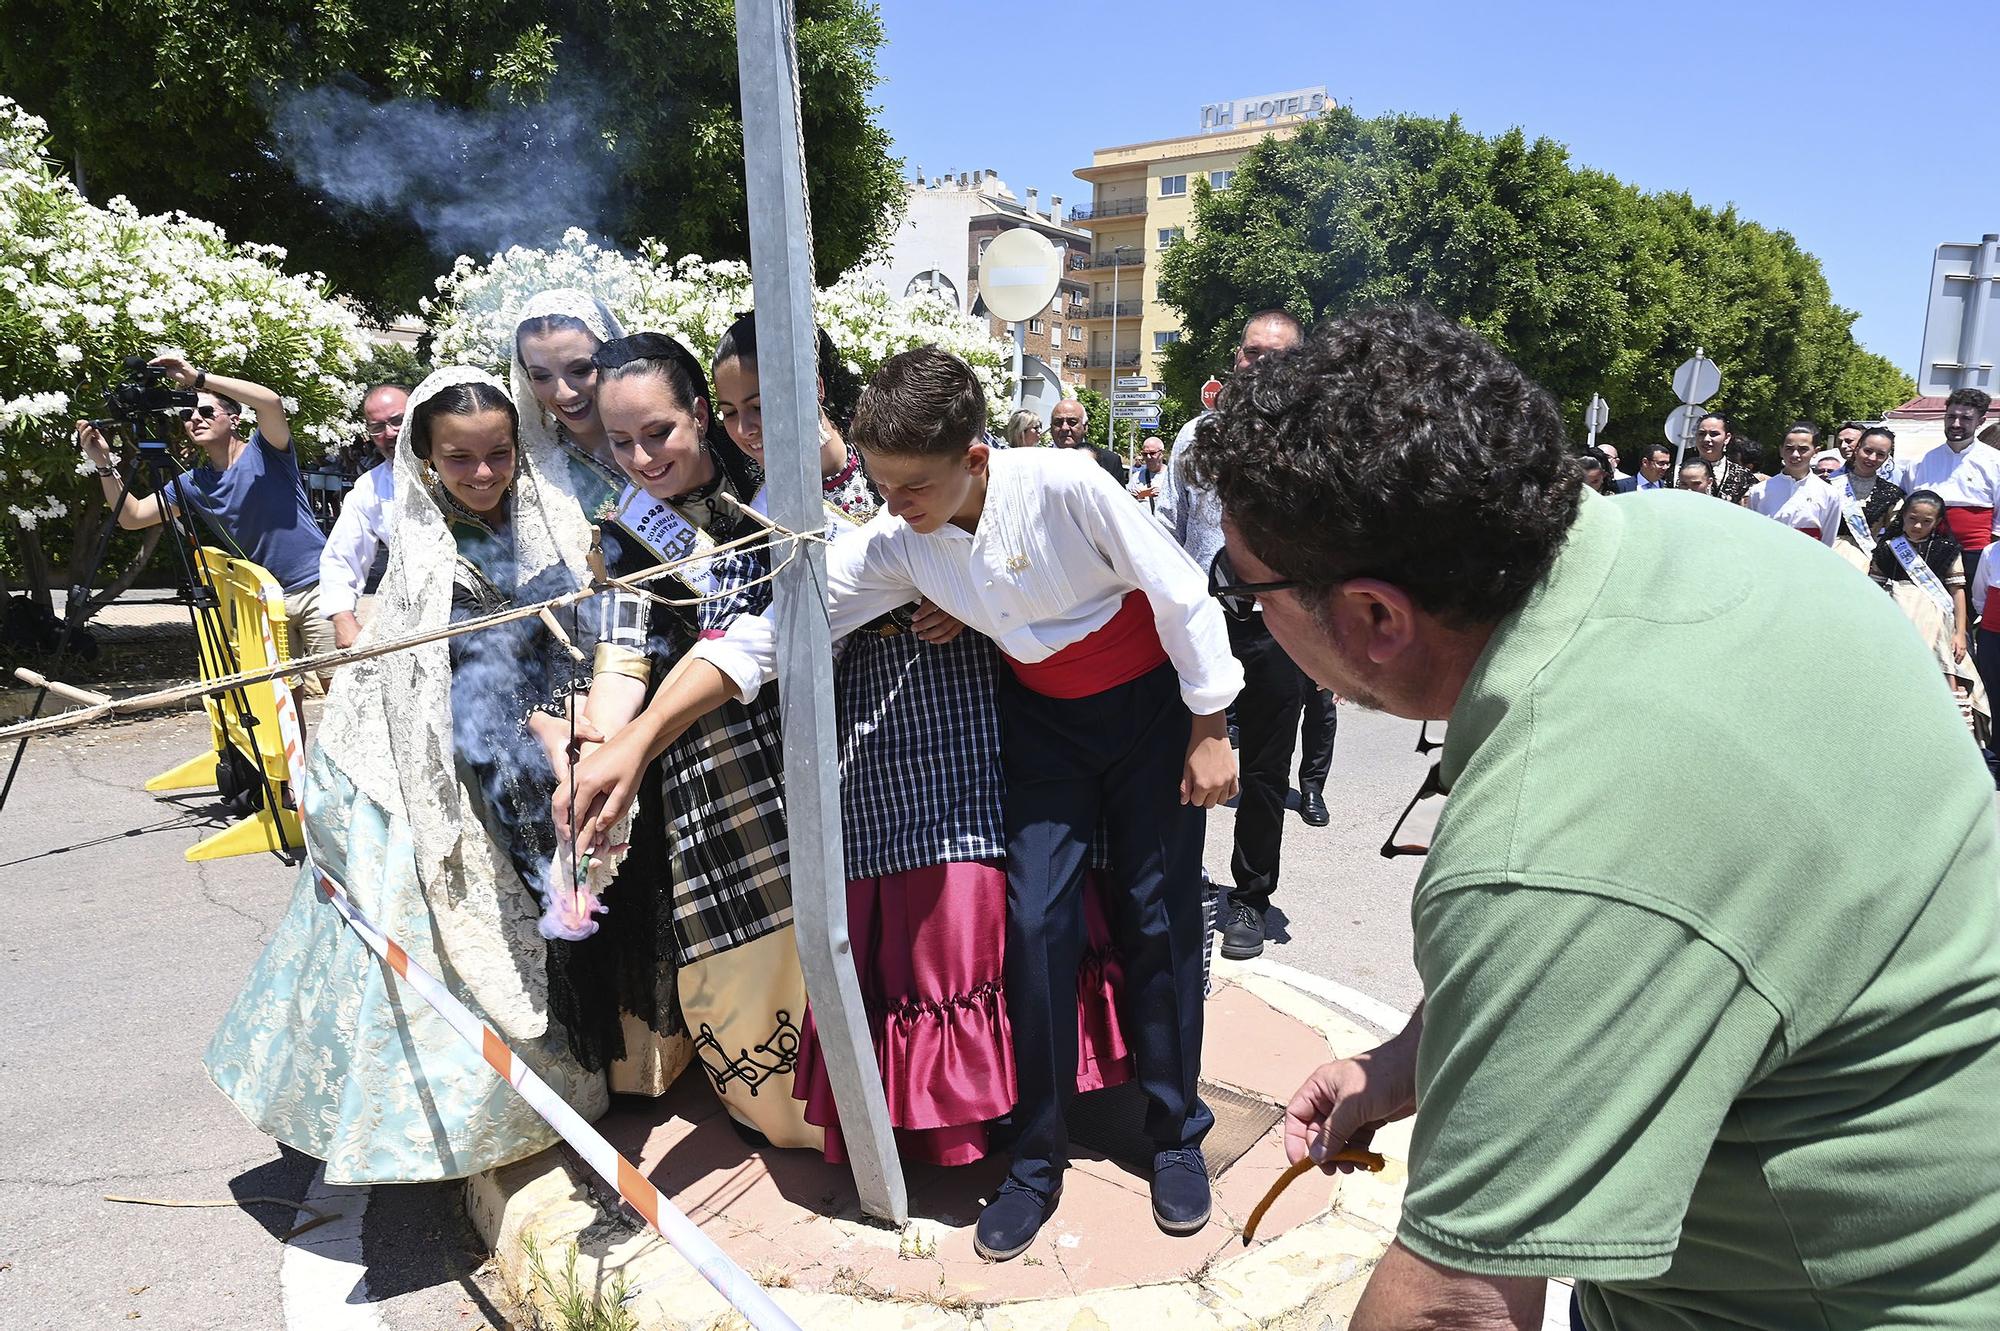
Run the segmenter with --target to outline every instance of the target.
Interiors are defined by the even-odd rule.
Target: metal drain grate
[[[1075,1097],[1068,1110],[1067,1125],[1071,1142],[1143,1171],[1150,1172],[1155,1146],[1143,1128],[1147,1099],[1137,1082],[1128,1083]],[[1272,1101],[1202,1080],[1198,1084],[1199,1093],[1215,1115],[1215,1123],[1202,1144],[1210,1179],[1217,1179],[1282,1119],[1283,1107]]]

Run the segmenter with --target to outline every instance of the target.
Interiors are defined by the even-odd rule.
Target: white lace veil
[[[391,827],[406,825],[416,855],[416,873],[435,921],[440,952],[504,1033],[527,1038],[542,1035],[547,1025],[546,951],[536,926],[539,902],[474,812],[479,801],[460,781],[453,738],[450,649],[444,640],[341,667],[314,745],[316,762],[330,763],[387,814]],[[412,425],[424,403],[448,387],[481,382],[504,394],[500,381],[483,369],[455,365],[430,374],[409,398],[393,464],[397,508],[388,565],[363,642],[387,640],[444,627],[451,617],[457,547],[410,442]],[[560,460],[523,446],[508,503],[520,585],[561,562],[579,586],[587,582],[585,523]]]
[[[529,298],[516,313],[512,323],[517,339],[520,326],[534,319],[559,316],[577,320],[603,343],[625,336],[623,326],[602,300],[575,288],[547,289]],[[521,424],[521,436],[524,447],[556,449],[556,421],[540,404],[519,355],[517,340],[509,341],[510,386]]]

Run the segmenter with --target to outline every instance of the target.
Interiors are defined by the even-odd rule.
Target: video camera
[[[124,359],[125,379],[107,392],[104,401],[108,420],[91,422],[102,429],[114,424],[135,424],[149,414],[174,412],[197,405],[199,396],[193,391],[180,389],[171,383],[164,368],[152,365],[143,356],[132,356]]]

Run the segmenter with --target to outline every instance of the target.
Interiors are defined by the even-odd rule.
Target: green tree
[[[1853,342],[1853,313],[1834,304],[1819,263],[1788,235],[1700,205],[1681,194],[1647,195],[1601,172],[1573,166],[1562,145],[1514,130],[1488,139],[1457,121],[1405,116],[1363,117],[1341,108],[1306,126],[1292,140],[1267,139],[1240,162],[1231,188],[1215,192],[1198,182],[1194,236],[1163,257],[1162,295],[1183,312],[1184,337],[1167,354],[1164,377],[1170,398],[1193,401],[1202,378],[1226,365],[1243,319],[1262,307],[1287,307],[1308,321],[1383,302],[1423,300],[1487,334],[1557,396],[1580,437],[1582,412],[1595,391],[1611,404],[1610,440],[1651,440],[1674,403],[1668,380],[1674,367],[1701,346],[1723,370],[1721,402],[1752,435],[1773,436],[1797,416],[1824,421],[1879,414],[1914,390],[1909,379]]]
[[[0,76],[8,92],[51,124],[55,149],[96,202],[125,194],[144,211],[183,210],[220,224],[232,238],[286,246],[293,266],[322,272],[378,314],[411,310],[452,257],[390,203],[361,208],[342,201],[369,187],[367,176],[333,192],[301,183],[281,110],[299,89],[331,90],[364,108],[412,97],[438,113],[505,115],[504,134],[518,147],[572,144],[576,177],[600,182],[602,214],[571,219],[628,247],[655,237],[672,253],[748,259],[748,239],[732,0],[554,0],[461,0],[452,4],[351,0],[133,0],[113,6],[74,0],[0,0]],[[809,189],[819,283],[826,286],[883,240],[902,200],[899,166],[872,104],[882,23],[868,0],[799,0],[797,26]],[[422,175],[441,187],[466,179],[471,196],[502,206],[564,190],[563,183],[480,170],[497,135],[488,123],[463,115],[428,127],[446,140]],[[584,132],[564,138],[560,110],[582,105]],[[518,235],[529,243],[554,242],[556,235]],[[383,160],[382,173],[408,166]]]

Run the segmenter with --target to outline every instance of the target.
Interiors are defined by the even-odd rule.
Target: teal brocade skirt
[[[299,874],[288,910],[211,1041],[203,1061],[210,1076],[249,1121],[281,1142],[324,1161],[326,1181],[346,1185],[462,1178],[552,1146],[557,1135],[421,997],[401,982],[318,892],[309,866]],[[476,977],[461,976],[440,955],[408,832],[326,763],[313,763],[304,810],[315,856],[361,910],[483,1020]],[[602,1075],[584,1071],[570,1055],[560,1026],[539,1039],[510,1041],[515,1052],[587,1119],[599,1116],[608,1104]]]

